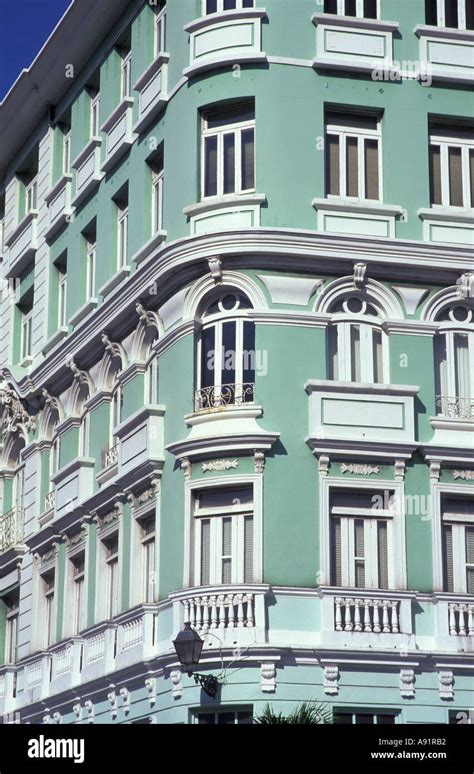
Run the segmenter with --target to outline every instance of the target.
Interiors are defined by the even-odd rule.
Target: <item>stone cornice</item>
[[[218,255],[231,257],[234,268],[254,268],[257,259],[259,268],[287,269],[290,260],[293,270],[337,273],[342,272],[351,273],[355,258],[360,256],[369,265],[373,276],[408,281],[429,278],[431,282],[454,284],[461,274],[472,267],[472,253],[471,248],[414,241],[382,240],[352,237],[336,237],[315,232],[280,229],[262,229],[258,228],[187,237],[160,247],[158,256],[152,253],[140,264],[140,269],[127,279],[120,288],[83,321],[81,325],[68,336],[60,350],[54,351],[28,375],[15,384],[22,398],[46,383],[52,384],[64,368],[64,362],[71,357],[88,358],[101,330],[114,329],[114,320],[141,297],[149,296],[149,287],[156,284],[158,302],[162,302],[189,280],[188,270],[197,266],[210,256]],[[11,374],[6,367],[4,373]]]

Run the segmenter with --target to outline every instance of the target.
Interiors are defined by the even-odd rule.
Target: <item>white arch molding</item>
[[[207,294],[218,289],[222,291],[235,289],[240,291],[247,296],[254,310],[262,311],[268,308],[265,297],[263,292],[256,282],[247,276],[234,271],[222,271],[222,281],[217,286],[211,275],[207,275],[197,281],[190,289],[185,299],[183,309],[183,321],[192,320],[198,312],[199,306]]]
[[[346,277],[340,278],[330,283],[322,289],[316,300],[314,308],[315,313],[328,313],[333,303],[342,296],[349,294],[356,296],[360,295],[375,304],[379,311],[381,316],[391,319],[404,319],[404,314],[403,309],[395,294],[381,283],[372,279],[367,280],[361,288],[354,287],[354,279],[352,275]]]

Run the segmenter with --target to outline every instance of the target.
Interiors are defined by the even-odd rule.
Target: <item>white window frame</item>
[[[157,601],[156,544],[156,522],[155,513],[153,512],[142,520],[140,527],[141,533],[140,537],[142,561],[141,564],[141,598],[144,603],[153,603]],[[145,524],[152,522],[153,530],[147,533],[145,530]],[[149,546],[154,546],[151,550]]]
[[[376,116],[377,129],[362,129],[342,126],[338,124],[327,122],[325,126],[325,136],[337,136],[339,140],[339,195],[327,193],[326,199],[338,201],[342,199],[349,201],[363,202],[368,205],[375,203],[373,202],[383,203],[383,193],[384,189],[383,178],[382,147],[382,137],[381,118]],[[377,140],[378,146],[378,170],[379,194],[377,199],[366,199],[365,194],[366,184],[364,152],[365,148],[365,140],[373,140]],[[358,197],[349,196],[346,192],[347,188],[347,139],[357,139],[358,145]],[[325,164],[329,163],[327,153]]]
[[[71,630],[73,635],[79,634],[82,630],[86,628],[87,604],[86,570],[85,567],[86,560],[84,547],[83,549],[68,557],[70,570],[70,587],[72,599],[72,611]],[[75,563],[79,558],[83,558],[84,566],[82,570],[78,570]]]
[[[118,531],[100,539],[102,544],[101,549],[105,572],[105,618],[109,620],[120,613],[121,603],[121,576],[119,564],[120,548],[120,539]],[[106,544],[108,540],[117,539],[117,551],[112,553]]]
[[[221,487],[228,489],[233,489],[237,487],[253,486],[253,511],[242,507],[236,506],[235,516],[241,514],[253,515],[253,583],[257,584],[262,582],[263,566],[262,546],[263,542],[263,477],[259,475],[250,476],[240,475],[210,478],[203,481],[185,481],[185,520],[184,543],[185,559],[184,564],[183,583],[184,587],[200,586],[200,536],[196,543],[196,534],[200,531],[195,529],[195,496],[197,491],[201,489],[206,490]],[[244,551],[242,543],[241,558],[238,565],[243,574]],[[233,563],[233,574],[236,569],[237,565]],[[237,547],[233,539],[233,550]],[[244,585],[242,581],[238,581],[239,585]],[[197,518],[202,518],[203,514]]]
[[[95,296],[96,266],[96,242],[91,242],[87,241],[86,264],[86,297],[87,301],[92,300]]]
[[[56,622],[56,612],[55,595],[56,576],[55,569],[41,574],[42,591],[44,602],[44,643],[46,648],[51,647],[56,640],[56,634],[55,630]],[[52,574],[53,578],[52,585],[47,584],[45,576]]]
[[[129,209],[128,204],[123,207],[118,206],[117,235],[117,270],[119,271],[127,265],[128,226]]]
[[[201,200],[210,200],[219,198],[234,197],[242,194],[255,192],[257,162],[256,155],[257,144],[256,137],[256,122],[255,118],[248,121],[237,122],[220,127],[207,128],[208,119],[207,115],[202,115],[201,120],[202,129],[201,150]],[[249,129],[253,129],[254,135],[254,187],[247,189],[242,188],[242,133]],[[206,150],[206,140],[211,137],[217,137],[217,191],[215,195],[205,196]],[[235,150],[234,155],[234,169],[235,191],[224,194],[224,139],[225,135],[234,135]]]
[[[59,470],[60,448],[60,434],[55,431],[51,444],[50,451],[50,478]]]
[[[158,384],[159,374],[159,370],[158,357],[154,354],[147,364],[146,371],[146,400],[148,404],[153,405],[158,404],[159,396]]]
[[[474,399],[474,330],[450,324],[441,326],[438,335],[439,337],[444,336],[446,349],[446,364],[445,373],[440,373],[440,363],[436,362],[439,373],[439,381],[441,397],[454,398]],[[470,391],[470,395],[463,395],[459,394],[459,377],[455,352],[455,335],[467,336],[469,355],[469,371]]]
[[[152,233],[155,234],[163,229],[163,206],[164,184],[164,171],[163,169],[158,172],[152,171]]]
[[[25,210],[26,214],[37,209],[37,190],[38,176],[36,175],[25,187]]]
[[[355,719],[357,715],[370,715],[373,719],[373,725],[386,725],[384,724],[378,724],[375,720],[380,716],[385,715],[394,717],[394,724],[399,724],[400,710],[386,710],[382,707],[378,710],[368,710],[363,706],[354,712],[352,709],[347,710],[342,707],[334,712],[337,714],[351,715],[352,719],[350,724],[356,725]]]
[[[448,29],[453,29],[466,30],[466,0],[457,0],[458,12],[458,27],[454,28],[447,28]],[[445,17],[445,0],[437,0],[437,26],[446,28]]]
[[[122,57],[121,66],[121,100],[132,96],[131,58],[131,50],[130,50],[123,53]]]
[[[366,306],[364,305],[360,313],[346,312],[337,312],[332,315],[330,327],[335,330],[336,348],[335,358],[337,362],[337,381],[353,382],[352,375],[355,366],[352,356],[352,329],[356,325],[359,329],[360,363],[360,382],[371,384],[390,384],[390,374],[389,337],[383,329],[379,317],[365,313]],[[382,350],[382,372],[380,376],[380,381],[375,382],[374,355],[374,332],[380,333]],[[328,336],[331,335],[328,327]],[[362,299],[363,303],[368,303],[363,299]],[[369,298],[368,304],[372,304]]]
[[[67,131],[63,133],[63,147],[62,162],[63,174],[69,174],[71,170],[70,166],[71,156],[71,130],[67,130]]]
[[[110,401],[110,411],[109,434],[109,448],[115,447],[116,440],[114,433],[115,428],[120,424],[121,420],[123,397],[123,392],[121,383],[117,382],[113,389]]]
[[[85,410],[82,415],[81,419],[79,437],[79,452],[82,457],[87,457],[89,452],[90,432],[90,415],[88,410]]]
[[[21,340],[20,344],[21,360],[32,357],[32,336],[33,314],[33,308],[32,308],[26,312],[21,312]]]
[[[455,210],[464,209],[470,209],[474,207],[474,202],[471,202],[470,169],[470,151],[474,152],[474,141],[464,138],[456,137],[450,138],[438,133],[430,133],[430,137],[429,141],[430,147],[438,146],[440,150],[441,192],[441,204],[430,203],[433,208],[450,208]],[[450,204],[449,149],[461,149],[461,158],[463,201],[463,206]]]
[[[91,138],[95,137],[100,136],[100,92],[96,92],[98,93],[92,98],[90,108],[90,134]]]
[[[19,598],[18,603],[15,607],[8,607],[5,618],[6,618],[5,645],[5,664],[13,664],[17,662],[18,658],[18,645],[19,623]]]
[[[244,706],[239,708],[226,708],[222,707],[220,710],[214,711],[197,710],[193,715],[193,724],[199,724],[199,717],[203,715],[214,717],[214,724],[218,726],[218,719],[221,714],[234,714],[234,724],[238,725],[238,714],[249,714],[253,717],[253,706],[244,707]]]
[[[224,0],[217,0],[217,9],[215,13],[226,13],[227,11],[238,10],[250,10],[256,7],[255,0],[254,0],[251,8],[243,7],[243,0],[236,0],[236,9],[224,9]],[[206,0],[202,0],[202,16],[212,15],[207,13],[207,4]]]
[[[383,591],[398,591],[407,589],[406,547],[405,526],[405,493],[404,482],[381,480],[373,481],[369,483],[361,480],[348,481],[338,478],[328,477],[320,472],[320,488],[319,513],[323,515],[320,521],[320,558],[321,578],[320,585],[331,586],[331,515],[330,506],[332,489],[355,491],[359,490],[380,493],[381,498],[385,498],[385,492],[393,492],[393,500],[394,506],[390,516],[385,515],[385,511],[381,509],[376,512],[382,520],[391,520],[391,538],[387,528],[388,580],[389,589]],[[378,517],[373,513],[369,513],[368,517],[377,521]],[[350,508],[351,514],[356,514],[358,509]],[[341,552],[342,565],[343,557]]]
[[[67,325],[67,270],[58,269],[58,327],[59,329]]]
[[[440,504],[440,510],[442,523],[442,527],[447,526],[452,526],[453,582],[453,593],[468,593],[467,588],[467,568],[474,568],[474,564],[466,562],[466,528],[474,528],[474,515],[444,512],[441,497]],[[441,533],[441,550],[444,551],[443,544],[444,537],[442,528]],[[464,497],[469,496],[469,491],[463,493]],[[443,571],[443,589],[445,580]]]
[[[163,7],[155,12],[154,27],[154,59],[162,52],[166,52],[166,2]]]

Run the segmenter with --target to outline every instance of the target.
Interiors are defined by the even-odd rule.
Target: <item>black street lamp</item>
[[[215,698],[219,683],[218,679],[212,675],[204,675],[194,672],[194,668],[198,666],[204,643],[197,632],[191,628],[190,623],[186,621],[184,630],[180,631],[173,643],[180,663],[189,676],[194,676],[194,680],[196,684],[200,684],[205,693],[212,698]]]

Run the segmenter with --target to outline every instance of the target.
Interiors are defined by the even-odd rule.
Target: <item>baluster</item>
[[[185,599],[183,603],[184,607],[184,623],[190,623],[190,609],[189,600]]]
[[[232,630],[235,626],[235,616],[234,603],[232,595],[228,595],[226,598],[226,604],[228,608],[228,628]]]
[[[202,630],[203,626],[203,609],[202,604],[204,600],[199,598],[195,598],[194,603],[195,601],[196,624],[196,630]]]
[[[361,600],[356,599],[354,602],[354,632],[361,632],[362,628],[360,614],[360,610]]]
[[[254,626],[253,605],[253,595],[248,593],[246,597],[247,605],[247,617],[246,626],[250,628]]]
[[[449,608],[449,627],[450,635],[456,635],[457,633],[456,622],[455,609],[455,605],[450,603]]]
[[[353,626],[351,616],[351,599],[345,599],[344,602],[345,606],[344,611],[345,609],[344,624],[345,622],[344,629],[346,632],[350,632],[353,630]]]
[[[467,610],[465,605],[459,605],[459,635],[462,636],[466,636],[466,627],[465,614]]]
[[[210,628],[212,629],[216,629],[217,627],[217,618],[218,614],[217,609],[217,601],[216,596],[211,596],[210,600],[211,616],[211,621]]]
[[[209,597],[206,596],[201,599],[201,606],[203,619],[202,626],[203,631],[206,632],[209,630],[210,626],[210,601]]]
[[[474,636],[474,606],[469,604],[468,609],[468,635],[470,636]]]
[[[218,628],[224,629],[226,625],[225,614],[225,596],[222,594],[218,596],[218,605],[219,609],[218,622]]]
[[[244,625],[243,599],[243,595],[238,593],[237,598],[237,614],[238,622],[237,624],[238,628],[242,628]]]
[[[371,603],[369,599],[366,598],[364,601],[364,631],[370,633],[372,632],[372,628],[370,608]]]
[[[398,607],[398,602],[394,601],[396,602],[392,602],[392,632],[395,633],[399,633]]]
[[[388,601],[383,599],[382,604],[383,607],[382,618],[383,623],[382,627],[382,631],[385,633],[390,633],[391,629],[390,629],[388,613]]]
[[[380,620],[380,616],[379,605],[377,600],[372,600],[373,612],[373,633],[380,633],[381,631]]]
[[[335,598],[335,631],[343,631],[342,620],[342,613],[341,609],[342,603],[342,598]]]

